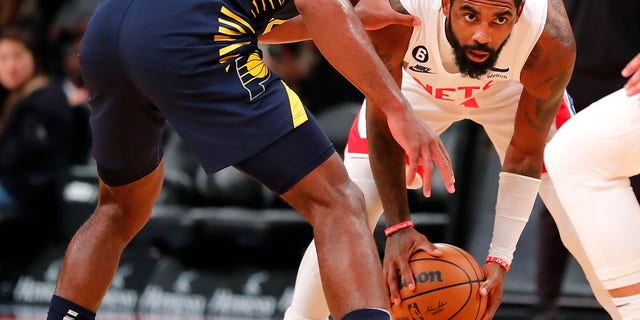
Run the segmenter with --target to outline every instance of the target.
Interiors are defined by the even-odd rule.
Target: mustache
[[[489,46],[485,44],[476,43],[474,44],[461,46],[464,51],[470,50],[481,51],[492,55],[496,54],[496,50],[493,49],[489,47]]]

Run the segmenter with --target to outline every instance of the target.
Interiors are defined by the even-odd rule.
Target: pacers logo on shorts
[[[237,74],[244,88],[248,91],[250,100],[254,100],[256,98],[266,90],[264,83],[269,80],[271,73],[256,51],[247,57],[240,57],[235,60]]]
[[[232,11],[226,7],[222,5],[218,22],[218,33],[214,36],[214,40],[224,45],[219,49],[220,63],[225,63],[233,60],[235,63],[235,70],[244,88],[248,91],[250,100],[253,100],[265,91],[264,83],[270,78],[270,71],[263,62],[259,53],[256,51],[247,56],[243,51],[246,51],[246,46],[252,43],[247,40],[247,36],[255,34],[255,30],[251,24],[240,15]],[[225,70],[230,71],[229,66]]]

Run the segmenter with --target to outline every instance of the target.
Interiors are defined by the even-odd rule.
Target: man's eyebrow
[[[508,16],[511,17],[514,15],[512,10],[507,10],[509,9],[502,11],[495,14],[496,17]]]
[[[468,11],[476,15],[479,14],[478,10],[477,10],[473,7],[467,4],[464,4],[460,6],[460,10],[464,11]],[[502,11],[495,14],[494,16],[497,17],[507,16],[511,17],[514,15],[512,11],[513,10],[506,9]]]
[[[462,6],[461,4],[460,10],[467,11],[469,11],[474,14],[478,14],[478,11],[474,8],[471,6],[467,4],[463,4]]]

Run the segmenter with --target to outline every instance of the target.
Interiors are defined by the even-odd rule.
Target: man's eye
[[[507,18],[503,17],[502,17],[495,19],[495,23],[501,25],[505,24],[507,22]]]
[[[464,17],[466,21],[474,21],[476,20],[476,16],[473,14],[465,14]]]

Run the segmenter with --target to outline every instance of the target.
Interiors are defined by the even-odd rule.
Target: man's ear
[[[450,13],[451,1],[453,0],[442,0],[442,7],[444,15],[448,17]]]
[[[523,0],[520,5],[518,9],[517,10],[517,18],[519,19],[523,11],[523,10],[526,0]]]

